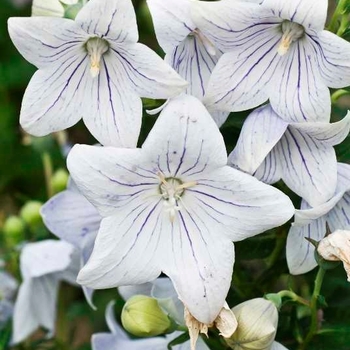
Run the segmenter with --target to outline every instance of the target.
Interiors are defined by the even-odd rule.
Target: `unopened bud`
[[[67,171],[63,169],[58,169],[53,175],[52,180],[51,178],[52,187],[55,193],[61,192],[62,191],[66,189],[69,177],[69,175]]]
[[[11,216],[6,219],[6,220],[3,227],[4,236],[5,236],[6,245],[9,247],[14,247],[16,246],[25,239],[25,225],[23,221],[20,217],[16,216]]]
[[[136,336],[143,337],[148,337],[160,335],[166,333],[171,326],[171,322],[167,315],[160,308],[156,299],[149,297],[140,295],[136,295],[128,300],[124,306],[121,316],[121,320],[124,328],[130,333]]]
[[[20,216],[27,225],[32,229],[37,227],[42,223],[42,219],[40,214],[40,210],[42,206],[42,203],[38,201],[28,201],[22,208],[20,212]]]
[[[262,298],[258,298],[247,301],[236,306],[232,310],[236,317],[238,322],[238,326],[236,331],[229,339],[225,339],[230,348],[235,349],[240,349],[240,346],[244,344],[243,348],[261,350],[270,350],[271,347],[274,341],[277,329],[278,319],[278,314],[276,306],[272,302]]]

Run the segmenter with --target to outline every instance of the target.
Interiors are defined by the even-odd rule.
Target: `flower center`
[[[283,21],[281,27],[283,35],[278,48],[278,53],[282,56],[286,54],[289,49],[291,44],[299,39],[304,35],[305,31],[304,27],[301,25],[293,22],[287,21]]]
[[[109,45],[107,41],[103,39],[96,37],[92,38],[90,38],[86,43],[86,49],[90,58],[90,65],[91,63],[90,72],[92,77],[94,78],[98,76],[100,71],[100,62],[101,58],[109,49]]]
[[[216,56],[216,49],[215,47],[209,39],[198,29],[194,29],[192,33],[190,33],[191,36],[195,36],[196,37],[200,40],[207,51],[211,56]]]
[[[172,222],[174,221],[176,212],[182,209],[181,203],[181,199],[186,189],[195,186],[197,183],[193,181],[193,182],[184,183],[183,181],[178,178],[172,177],[165,178],[165,176],[161,173],[158,174],[160,181],[159,190],[164,202],[163,202],[166,212],[169,212],[170,221]]]

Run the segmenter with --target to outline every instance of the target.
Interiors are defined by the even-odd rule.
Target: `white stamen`
[[[299,24],[292,22],[288,21],[284,21],[281,27],[283,34],[281,41],[279,45],[278,50],[279,55],[283,56],[287,53],[289,49],[291,44],[299,39],[303,36],[305,32],[304,27]]]
[[[212,56],[216,56],[216,49],[215,47],[207,37],[201,33],[201,31],[197,29],[196,29],[191,33],[197,36],[200,39],[208,53]]]
[[[103,54],[107,52],[109,48],[108,42],[106,40],[96,37],[88,40],[86,44],[86,48],[88,53],[90,57],[90,61],[91,65],[90,70],[91,76],[94,78],[98,76],[100,71],[100,61]]]

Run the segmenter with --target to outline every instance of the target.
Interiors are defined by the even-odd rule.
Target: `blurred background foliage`
[[[23,221],[23,207],[34,203],[44,203],[52,193],[64,189],[65,175],[65,159],[60,142],[61,135],[54,135],[42,138],[31,137],[23,132],[19,126],[19,114],[22,96],[35,68],[22,58],[11,43],[7,31],[7,18],[14,16],[30,16],[31,8],[30,1],[1,0],[0,21],[0,229],[0,259],[4,264],[5,268],[20,280],[18,268],[18,249],[16,245],[22,238],[27,241],[35,241],[53,237],[43,225],[39,218],[33,223]],[[236,244],[236,261],[232,287],[228,297],[228,302],[231,307],[245,300],[262,296],[266,293],[277,292],[283,289],[291,289],[306,298],[310,297],[316,272],[314,271],[302,276],[290,276],[286,265],[285,252],[286,236],[289,228],[289,224]],[[45,340],[40,330],[27,342],[16,349],[90,349],[90,338],[92,333],[107,330],[104,318],[105,305],[112,299],[117,299],[116,310],[118,315],[124,303],[119,297],[116,290],[98,291],[94,297],[98,311],[93,311],[86,302],[80,289],[64,284],[60,291],[57,333],[55,340]],[[344,270],[340,267],[327,272],[322,291],[326,302],[320,300],[323,311],[320,315],[320,320],[325,320],[322,334],[318,335],[309,347],[310,350],[350,350],[350,286],[346,279]],[[297,341],[306,333],[309,323],[308,310],[289,301],[281,308],[279,328],[277,339],[290,349],[297,349],[298,345]],[[138,21],[141,41],[162,55],[163,54],[156,41],[150,15],[144,0],[134,0]],[[236,143],[244,120],[249,112],[232,113],[221,129],[226,142],[228,153],[232,150]],[[94,144],[95,140],[90,135],[83,124],[79,123],[67,131],[66,136],[69,144],[80,143]],[[348,96],[345,92],[333,105],[332,120],[336,121],[344,117],[350,105]],[[6,232],[6,225],[10,216],[15,216],[25,227],[24,237],[10,237]],[[339,161],[350,162],[350,136],[342,144],[336,147]],[[140,139],[141,145],[157,118],[145,114]],[[0,330],[0,350],[5,350],[11,328],[10,323],[4,330]],[[301,200],[290,192],[282,182],[276,185],[289,195],[298,209]],[[209,339],[208,344],[214,349],[225,349],[224,345],[217,340]],[[163,102],[144,100],[144,106],[149,109],[159,105]],[[51,183],[55,175],[58,183]],[[350,34],[347,32],[343,35],[350,39]]]

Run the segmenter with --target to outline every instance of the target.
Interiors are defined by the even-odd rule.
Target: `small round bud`
[[[20,212],[20,216],[24,221],[31,229],[36,227],[40,225],[42,223],[42,219],[40,214],[40,210],[42,206],[42,203],[38,201],[28,201],[22,208]]]
[[[149,297],[140,295],[136,295],[128,300],[124,306],[121,316],[121,320],[124,328],[130,333],[136,336],[143,337],[148,337],[155,336],[166,333],[171,326],[171,322],[167,315],[160,308],[156,299]]]
[[[58,169],[53,175],[52,180],[51,178],[52,187],[55,193],[61,192],[62,191],[66,189],[69,176],[68,172],[66,170],[62,169]]]
[[[6,245],[9,247],[13,247],[17,245],[25,239],[25,225],[23,221],[20,217],[16,216],[11,216],[6,219],[6,220],[3,227],[4,236],[5,236]]]

